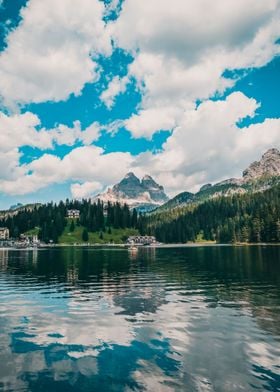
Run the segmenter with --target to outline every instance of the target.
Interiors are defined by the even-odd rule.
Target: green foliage
[[[106,234],[106,240],[109,240],[108,236],[112,236],[112,229],[125,229],[127,228],[136,229],[138,224],[138,215],[135,210],[130,211],[127,205],[115,204],[109,203],[105,207],[101,201],[93,203],[89,200],[75,201],[69,201],[68,199],[64,202],[60,202],[59,204],[49,203],[45,205],[36,205],[33,209],[27,208],[21,208],[18,213],[12,216],[3,216],[0,219],[0,226],[5,226],[9,228],[11,237],[16,238],[22,233],[31,232],[35,230],[39,237],[43,242],[61,242],[61,237],[63,237],[66,243],[81,242],[82,236],[86,237],[86,231],[89,233],[102,233],[99,238],[92,238],[96,242],[105,240],[106,226],[109,230]],[[80,211],[80,219],[76,221],[67,219],[66,217],[68,209],[76,209]],[[77,238],[76,233],[80,233]],[[120,237],[116,238],[119,242]],[[83,241],[88,241],[84,238]],[[92,237],[88,234],[89,238]]]
[[[86,228],[76,225],[74,232],[69,232],[69,226],[67,226],[62,234],[59,238],[58,242],[61,244],[68,244],[66,245],[77,244],[87,243],[94,244],[106,244],[111,243],[120,244],[124,242],[123,239],[131,235],[135,235],[139,234],[138,230],[133,228],[117,229],[111,229],[111,234],[108,234],[109,231],[103,232],[103,239],[100,238],[100,232],[88,232]],[[83,235],[86,230],[88,236],[87,240]]]
[[[84,242],[88,242],[89,238],[88,231],[86,228],[84,228],[82,234],[82,239]]]
[[[72,232],[75,230],[75,224],[74,220],[72,220],[69,228],[69,231]]]
[[[155,212],[147,216],[138,218],[138,225],[140,232],[155,235],[158,240],[163,242],[178,243],[185,243],[189,241],[217,241],[218,243],[247,242],[280,242],[280,186],[277,185],[263,192],[249,192],[245,194],[236,194],[229,196],[223,196],[210,199],[203,202],[190,204],[181,208],[175,208],[168,211],[163,211]]]

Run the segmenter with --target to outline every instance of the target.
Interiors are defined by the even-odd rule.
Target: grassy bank
[[[122,229],[117,229],[111,228],[111,233],[108,233],[108,227],[104,232],[88,232],[88,239],[87,243],[96,244],[102,244],[111,243],[120,244],[124,242],[128,236],[133,235],[138,235],[138,230],[130,228]],[[75,226],[74,231],[70,232],[70,221],[65,228],[62,234],[59,238],[59,244],[78,244],[85,243],[82,238],[82,235],[84,228],[83,226]]]

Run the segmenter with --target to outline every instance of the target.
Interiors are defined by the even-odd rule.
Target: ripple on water
[[[35,253],[9,251],[0,257],[0,391],[87,391],[91,390],[106,391],[229,391],[280,390],[280,281],[279,248],[249,249],[225,247],[154,249],[141,249],[133,257],[125,250],[63,249],[53,249]]]

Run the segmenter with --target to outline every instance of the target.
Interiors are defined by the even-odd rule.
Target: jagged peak
[[[129,172],[125,175],[124,179],[131,178],[137,178],[138,180],[138,178],[133,172]]]
[[[263,154],[261,159],[250,164],[248,168],[244,170],[243,175],[243,179],[247,182],[264,176],[268,177],[269,176],[280,176],[280,151],[276,148],[271,148]]]
[[[145,188],[152,190],[152,189],[157,190],[155,189],[159,190],[164,191],[164,188],[157,183],[150,175],[146,175],[142,178],[141,183],[141,185]]]
[[[140,186],[140,181],[138,177],[132,172],[128,172],[125,176],[118,184],[114,185],[113,189],[121,185],[125,185],[125,184],[129,185],[130,184],[134,186]]]
[[[280,152],[279,149],[275,148],[271,148],[269,149],[264,153],[262,157],[265,158],[268,156],[275,155],[280,156]]]
[[[146,173],[142,179],[142,181],[147,180],[153,180],[154,181],[152,177],[149,175],[147,174]]]

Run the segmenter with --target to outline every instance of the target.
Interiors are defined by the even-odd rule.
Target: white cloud
[[[39,132],[36,131],[36,127],[40,125],[40,121],[38,117],[31,112],[27,112],[23,114],[19,115],[9,116],[4,114],[0,112],[0,151],[8,151],[19,146],[28,145],[34,147],[43,147],[47,148],[51,147],[51,137],[44,130]]]
[[[129,81],[128,77],[125,77],[121,78],[117,76],[110,81],[110,82],[106,90],[103,91],[100,97],[101,101],[106,105],[109,110],[113,105],[115,101],[116,96],[117,96],[122,93],[125,92],[127,85]]]
[[[71,146],[80,141],[85,145],[90,145],[99,138],[101,129],[102,128],[99,123],[95,122],[90,125],[84,130],[81,129],[81,125],[79,121],[75,121],[72,128],[65,125],[61,124],[55,128],[48,131],[53,143],[60,145],[67,145]]]
[[[23,165],[17,168],[13,179],[4,179],[0,181],[1,191],[8,194],[17,195],[22,195],[34,192],[51,184],[60,183],[67,181],[77,181],[81,183],[88,182],[93,183],[112,184],[128,172],[134,158],[128,153],[123,153],[119,152],[104,154],[103,149],[93,146],[79,147],[74,149],[62,159],[52,154],[45,154],[41,157],[32,161],[31,163]],[[87,186],[82,185],[79,190],[84,191]]]
[[[9,116],[0,112],[0,179],[8,179],[13,180],[24,173],[25,166],[20,167],[19,163],[21,154],[19,149],[24,146],[34,147],[43,151],[49,149],[55,149],[55,145],[65,145],[72,146],[76,143],[80,142],[84,145],[90,145],[99,138],[101,127],[96,121],[82,131],[81,126],[79,121],[74,122],[73,127],[69,127],[60,123],[56,128],[51,129],[47,129],[41,126],[40,119],[35,114],[28,112],[21,114],[17,114]],[[46,164],[49,162],[46,160]]]
[[[58,2],[54,0],[30,0],[25,8],[21,10],[22,21],[18,28],[10,33],[7,40],[8,46],[0,57],[0,90],[5,104],[10,105],[15,103],[40,102],[48,100],[58,101],[66,99],[70,93],[79,94],[85,83],[95,81],[98,77],[98,64],[92,59],[98,54],[109,55],[111,51],[110,37],[103,22],[104,4],[97,0],[62,0]]]
[[[167,107],[165,108],[154,108],[142,110],[137,114],[134,115],[130,118],[124,122],[126,128],[130,130],[132,134],[135,138],[140,137],[151,138],[155,131],[155,129],[162,130],[170,130],[175,127],[176,123],[176,118],[179,113],[178,109],[175,107]]]
[[[8,116],[2,112],[0,116],[0,181],[1,191],[12,194],[23,194],[33,192],[50,184],[73,180],[72,191],[76,198],[97,191],[100,184],[109,185],[116,182],[129,170],[134,170],[138,174],[151,173],[171,192],[191,189],[200,184],[239,174],[244,167],[257,158],[269,147],[280,146],[280,119],[267,119],[260,124],[254,124],[240,130],[235,123],[247,116],[254,116],[258,103],[238,92],[230,95],[225,101],[210,101],[209,96],[222,93],[235,82],[222,76],[226,69],[237,69],[263,66],[280,52],[280,45],[274,44],[280,35],[280,0],[217,0],[210,4],[205,0],[174,0],[171,7],[168,0],[126,0],[123,4],[119,19],[106,26],[102,19],[103,15],[112,8],[118,8],[119,1],[113,1],[107,10],[103,3],[97,0],[60,0],[30,0],[22,12],[22,22],[8,37],[8,47],[0,55],[0,90],[6,105],[67,99],[70,93],[79,94],[85,83],[96,81],[99,73],[96,54],[111,55],[111,37],[115,45],[123,48],[133,54],[134,58],[125,77],[114,76],[106,89],[102,92],[100,98],[109,109],[114,105],[116,97],[125,91],[131,79],[135,80],[142,97],[137,113],[125,120],[116,120],[105,129],[113,134],[120,126],[125,126],[135,138],[143,137],[150,139],[155,132],[162,129],[175,129],[164,145],[161,153],[154,155],[148,152],[135,157],[128,153],[115,153],[105,154],[102,149],[91,145],[100,135],[103,126],[95,121],[84,130],[78,120],[71,126],[60,124],[52,129],[43,128],[38,117],[30,112]],[[32,146],[42,150],[51,149],[56,145],[74,146],[78,141],[84,147],[75,148],[62,159],[52,154],[46,154],[27,164],[20,165],[20,146]],[[197,100],[203,100],[199,107],[194,106]]]
[[[275,43],[280,34],[280,0],[249,0],[245,2],[241,0],[218,0],[210,4],[203,0],[190,0],[187,5],[185,0],[174,0],[171,8],[169,0],[152,0],[145,2],[138,0],[125,0],[120,17],[110,27],[112,34],[119,45],[134,54],[135,58],[129,69],[129,77],[135,78],[143,95],[142,103],[137,119],[139,126],[134,122],[135,116],[127,122],[128,128],[135,137],[151,137],[152,133],[160,129],[165,122],[166,112],[174,111],[173,121],[168,122],[172,124],[180,122],[180,117],[188,107],[192,103],[199,99],[207,99],[217,92],[221,93],[235,82],[222,76],[226,69],[257,67],[264,65],[280,52],[280,46]],[[146,112],[156,111],[158,116],[150,116]]]
[[[172,134],[167,140],[163,147],[163,151],[157,154],[149,152],[134,156],[128,153],[117,152],[105,154],[103,149],[92,145],[75,148],[62,159],[52,154],[46,154],[30,163],[21,166],[15,165],[8,170],[9,174],[3,177],[0,183],[1,191],[12,195],[27,194],[52,184],[69,181],[73,183],[71,189],[74,197],[87,197],[105,187],[119,181],[127,172],[132,170],[139,176],[149,173],[155,177],[159,183],[164,185],[168,193],[172,195],[184,190],[194,190],[204,183],[214,182],[234,176],[240,176],[243,169],[253,161],[260,158],[261,154],[271,147],[280,147],[280,119],[267,119],[261,123],[239,129],[237,123],[248,116],[253,117],[259,105],[255,100],[239,92],[229,95],[226,100],[213,101],[209,100],[204,102],[197,108],[191,108],[185,111],[179,126],[176,126]],[[8,152],[15,161],[19,158],[16,148]]]
[[[245,2],[241,0],[228,0],[225,4],[223,0],[212,2],[210,7],[208,2],[204,0],[189,0],[187,6],[184,0],[174,0],[171,8],[169,0],[152,0],[144,3],[140,0],[126,0],[123,5],[121,14],[113,28],[120,46],[130,50],[139,48],[149,52],[174,54],[175,57],[180,57],[185,61],[190,62],[190,59],[196,58],[202,50],[212,47],[219,46],[235,48],[250,42],[259,29],[271,21],[280,3],[276,0],[268,0],[264,2],[260,0],[249,0]]]
[[[71,192],[72,196],[74,199],[78,199],[87,198],[93,195],[97,192],[102,190],[103,186],[100,182],[95,182],[97,181],[90,182],[88,181],[82,184],[76,183],[71,185]]]
[[[164,145],[161,153],[154,155],[147,153],[142,154],[136,158],[134,165],[154,175],[173,194],[185,190],[194,190],[204,183],[217,181],[234,176],[240,177],[242,170],[253,161],[260,158],[261,154],[271,147],[280,147],[280,119],[267,119],[263,122],[240,129],[236,124],[242,119],[248,116],[253,117],[258,106],[256,101],[247,97],[239,91],[227,97],[226,101],[205,101],[197,108],[185,112],[179,125]]]

